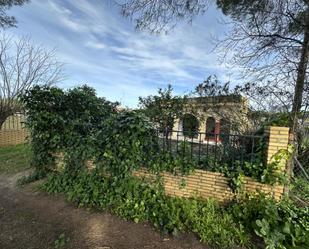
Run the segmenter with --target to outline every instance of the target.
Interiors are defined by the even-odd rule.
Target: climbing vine
[[[25,124],[30,132],[31,142],[31,146],[34,153],[32,163],[35,168],[35,174],[39,176],[44,176],[55,169],[55,156],[60,153],[64,153],[64,158],[66,162],[66,166],[73,171],[83,166],[85,162],[96,154],[95,145],[97,131],[102,127],[105,120],[116,112],[117,103],[112,103],[102,98],[97,97],[94,89],[87,86],[82,86],[66,91],[56,87],[42,86],[36,86],[26,91],[20,98],[27,111],[27,119]]]
[[[108,210],[126,219],[130,219],[135,222],[149,221],[156,227],[166,232],[174,234],[185,231],[191,231],[198,235],[202,241],[219,248],[230,248],[240,245],[250,247],[250,234],[255,233],[263,239],[268,248],[300,248],[308,245],[308,209],[299,209],[289,203],[276,203],[273,199],[257,198],[249,198],[244,202],[233,203],[227,211],[211,200],[173,198],[165,196],[159,173],[166,170],[178,174],[187,174],[199,167],[198,163],[185,153],[180,155],[160,150],[160,142],[154,126],[143,114],[137,111],[117,111],[117,104],[98,97],[92,88],[84,86],[65,91],[56,87],[37,86],[25,92],[21,98],[27,110],[27,126],[31,134],[31,144],[34,156],[32,161],[35,168],[35,179],[48,175],[47,180],[41,188],[50,193],[65,193],[69,200],[77,202],[79,206],[88,206]],[[245,161],[242,166],[237,161],[232,169],[227,165],[213,165],[210,170],[222,172],[231,179],[231,185],[234,190],[241,192],[245,176],[251,176],[263,182],[277,182],[282,180],[282,168],[291,155],[292,147],[278,152],[267,166],[259,161],[250,163]],[[146,181],[133,177],[132,173],[142,166],[158,176],[152,181]],[[56,172],[56,161],[61,153],[63,160],[63,170]],[[180,146],[180,151],[189,152],[188,145],[185,141]],[[89,172],[87,161],[93,161],[94,169]],[[186,182],[182,181],[179,187],[184,189]],[[258,205],[260,199],[263,205]],[[261,154],[263,149],[261,144]]]
[[[124,178],[131,175],[132,171],[144,166],[154,173],[166,170],[174,173],[187,174],[200,167],[200,162],[195,161],[190,154],[190,149],[186,142],[181,143],[178,150],[185,153],[175,154],[160,149],[158,134],[152,122],[139,111],[116,111],[117,103],[110,102],[103,98],[97,97],[94,89],[87,86],[82,86],[65,91],[57,87],[35,86],[24,94],[21,99],[27,111],[27,120],[26,124],[30,131],[32,140],[32,148],[34,157],[32,161],[38,176],[44,176],[55,169],[55,157],[59,154],[63,155],[64,165],[72,174],[77,171],[86,167],[87,161],[92,160],[95,165],[116,179]],[[236,161],[233,166],[223,164],[211,163],[208,157],[206,163],[208,170],[221,172],[231,179],[230,186],[235,190],[240,189],[243,181],[243,176],[250,176],[263,182],[272,183],[284,180],[278,169],[283,162],[280,158],[287,157],[282,150],[278,153],[270,165],[263,163],[264,144],[262,140],[257,149],[258,160],[254,162],[245,162],[241,165]]]

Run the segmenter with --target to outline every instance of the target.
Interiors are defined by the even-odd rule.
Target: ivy
[[[134,111],[129,112],[125,111],[110,117],[105,123],[104,127],[98,132],[97,137],[98,147],[101,148],[97,156],[97,160],[98,165],[109,173],[114,179],[123,178],[131,175],[132,171],[142,167],[151,167],[151,162],[155,161],[158,155],[159,147],[156,131],[147,118],[143,115]]]
[[[87,86],[82,86],[66,91],[56,87],[42,86],[35,86],[28,90],[21,96],[21,100],[27,111],[27,116],[26,125],[30,132],[31,136],[31,145],[34,156],[32,162],[36,171],[34,174],[44,176],[55,169],[55,155],[60,152],[65,154],[66,167],[70,167],[72,172],[84,166],[85,162],[96,154],[95,143],[97,130],[104,126],[103,121],[116,112],[117,103],[112,103],[96,96],[95,90]]]
[[[216,248],[229,248],[239,246],[249,245],[249,237],[242,226],[234,222],[232,215],[229,214],[213,200],[192,199],[186,199],[175,197],[168,197],[165,195],[160,181],[156,180],[150,183],[140,179],[129,177],[118,181],[116,185],[114,180],[109,177],[104,177],[96,169],[90,173],[86,171],[80,171],[74,177],[68,172],[55,173],[49,176],[47,181],[41,188],[50,193],[65,193],[68,200],[76,202],[80,206],[94,207],[98,209],[107,210],[125,219],[134,221],[135,223],[148,221],[152,223],[154,227],[166,233],[170,233],[175,235],[184,232],[193,232],[198,235],[201,241],[209,244]]]
[[[261,194],[258,196],[252,197],[248,196],[231,205],[229,211],[233,214],[234,218],[244,225],[247,231],[253,233],[253,232],[263,239],[267,249],[279,249],[302,248],[307,248],[309,245],[309,208],[307,207],[301,208],[294,205],[291,201],[287,199],[277,202],[272,198],[266,196],[266,195]]]
[[[55,87],[37,86],[29,90],[21,98],[28,112],[26,124],[31,134],[31,144],[34,156],[32,161],[36,171],[28,180],[49,176],[42,189],[50,193],[65,193],[68,199],[84,206],[110,210],[121,217],[138,222],[149,221],[157,228],[165,232],[174,234],[187,231],[196,233],[202,241],[219,248],[229,248],[237,246],[250,246],[250,235],[253,233],[262,238],[268,249],[305,248],[308,244],[308,208],[300,209],[288,202],[276,202],[272,199],[261,197],[244,199],[240,199],[226,210],[213,201],[193,198],[187,199],[165,196],[159,173],[166,170],[178,174],[188,174],[200,165],[187,154],[172,154],[161,149],[156,130],[148,118],[138,111],[116,111],[117,103],[112,103],[102,98],[98,98],[92,88],[84,86],[65,91]],[[210,160],[210,170],[222,172],[231,179],[231,185],[235,191],[241,192],[245,176],[250,176],[267,183],[282,181],[282,168],[290,157],[292,149],[278,151],[268,166],[259,161],[241,164],[236,162],[232,167],[225,165],[213,165]],[[133,177],[132,172],[143,166],[158,176],[151,182]],[[64,166],[62,172],[55,172],[56,154],[63,154]],[[90,173],[86,166],[89,160],[93,161],[95,166]],[[183,142],[180,151],[189,151],[188,144]],[[186,182],[181,182],[180,188],[185,186]],[[264,152],[262,143],[260,152]]]
[[[165,151],[160,148],[157,132],[152,122],[139,111],[126,111],[116,112],[117,103],[112,103],[102,98],[97,97],[94,89],[87,86],[83,86],[64,91],[56,87],[36,86],[24,94],[21,99],[27,110],[27,120],[26,124],[30,131],[32,140],[32,148],[34,157],[32,161],[36,169],[35,176],[44,176],[55,169],[55,154],[63,153],[65,166],[72,174],[78,170],[86,167],[86,162],[90,160],[95,162],[95,165],[117,180],[130,176],[132,171],[144,166],[156,174],[164,170],[179,174],[188,174],[201,165],[206,165],[208,170],[224,173],[230,180],[230,187],[237,192],[241,188],[243,176],[249,176],[266,183],[274,183],[285,179],[278,169],[286,156],[283,150],[277,155],[269,166],[263,163],[265,141],[261,142],[256,150],[259,156],[257,161],[250,163],[245,161],[242,165],[236,161],[233,165],[215,164],[210,156],[202,162],[198,162],[190,156],[190,149],[186,141],[180,144],[179,154]]]

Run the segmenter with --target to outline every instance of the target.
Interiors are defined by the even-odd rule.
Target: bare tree
[[[246,79],[252,81],[247,84],[248,89],[254,93],[258,91],[265,101],[271,99],[271,102],[277,101],[277,105],[280,105],[291,112],[290,119],[290,124],[292,131],[296,131],[301,112],[308,104],[306,96],[307,86],[307,78],[309,35],[309,6],[307,1],[299,0],[253,1],[243,1],[231,3],[229,0],[221,0],[217,2],[224,14],[229,15],[232,19],[232,28],[226,39],[219,46],[224,52],[224,56],[227,56],[229,61],[241,66],[245,69],[243,75]],[[227,49],[234,53],[226,53]]]
[[[49,85],[57,83],[62,77],[62,64],[57,61],[55,54],[55,50],[46,50],[42,47],[33,45],[31,41],[27,38],[23,38],[16,40],[13,37],[2,34],[0,40],[0,128],[8,116],[10,116],[21,109],[18,103],[18,96],[35,84],[45,84]]]
[[[309,2],[305,0],[242,0],[238,1],[230,0],[219,0],[215,1],[201,0],[188,0],[178,1],[168,0],[164,1],[152,0],[128,0],[122,6],[122,15],[131,17],[136,23],[136,27],[154,32],[161,32],[173,27],[181,20],[191,21],[195,16],[205,12],[209,3],[215,3],[222,10],[224,14],[230,17],[231,31],[219,46],[224,52],[223,57],[227,57],[238,66],[243,66],[245,79],[250,83],[246,84],[247,92],[254,96],[257,90],[260,96],[267,96],[268,103],[272,104],[272,107],[281,105],[290,112],[290,125],[293,131],[297,130],[299,117],[308,104],[308,83],[307,74],[309,51]],[[277,104],[273,105],[275,99]]]

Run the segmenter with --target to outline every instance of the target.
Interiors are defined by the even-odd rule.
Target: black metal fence
[[[209,169],[226,166],[231,167],[242,167],[247,163],[260,163],[263,161],[263,157],[265,136],[247,135],[223,134],[196,132],[193,135],[188,132],[173,130],[174,131],[164,132],[157,131],[161,150],[170,153],[171,155],[183,158],[188,158],[196,162],[200,168]]]

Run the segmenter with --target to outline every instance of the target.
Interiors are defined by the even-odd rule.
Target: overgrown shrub
[[[117,103],[112,103],[96,96],[95,90],[87,86],[78,87],[71,90],[65,91],[57,87],[41,86],[35,86],[28,90],[21,96],[21,100],[27,111],[26,125],[30,132],[31,136],[31,145],[34,157],[32,162],[36,170],[35,174],[44,176],[49,172],[53,170],[55,165],[55,154],[64,152],[67,167],[78,168],[88,159],[95,155],[94,139],[104,120],[114,113]]]
[[[97,145],[100,150],[97,156],[97,162],[115,178],[122,178],[131,174],[132,170],[137,169],[143,166],[148,168],[151,163],[149,163],[156,159],[159,150],[158,139],[156,135],[156,131],[147,118],[141,113],[133,111],[129,112],[125,111],[112,116],[104,122],[104,125],[99,132],[96,137],[98,145]]]
[[[291,191],[296,195],[300,197],[303,201],[308,202],[309,202],[309,184],[307,179],[306,178],[298,177],[296,178],[295,178],[293,182],[291,187],[292,187]]]
[[[159,137],[153,125],[141,112],[129,111],[116,112],[117,103],[112,103],[102,98],[97,97],[94,89],[84,86],[65,91],[56,87],[40,86],[35,86],[24,94],[21,99],[27,110],[27,119],[26,124],[30,131],[32,142],[32,149],[34,153],[33,163],[36,169],[34,180],[42,177],[55,168],[55,156],[60,153],[64,156],[65,167],[70,169],[71,173],[86,166],[86,162],[91,160],[104,169],[115,178],[122,178],[141,166],[146,167],[156,173],[163,170],[168,170],[175,173],[187,174],[195,168],[200,168],[201,161],[194,160],[190,154],[191,150],[186,142],[180,144],[179,153],[172,153],[159,147],[159,140],[165,140]],[[273,183],[280,178],[275,167],[271,167],[258,161],[250,163],[246,162],[242,165],[235,163],[231,165],[220,164],[209,156],[202,164],[209,170],[221,172],[232,179],[230,186],[236,190],[240,184],[239,178],[243,175],[250,176],[267,183]],[[262,153],[263,148],[256,149]]]
[[[203,242],[222,248],[229,248],[237,245],[251,248],[250,243],[251,234],[255,234],[263,239],[267,249],[278,249],[307,248],[309,244],[309,209],[297,207],[287,199],[277,202],[272,198],[264,195],[245,197],[232,204],[226,209],[219,206],[214,200],[188,199],[165,196],[160,181],[146,182],[140,179],[126,178],[116,183],[110,178],[103,177],[96,170],[91,173],[82,171],[73,177],[68,173],[64,172],[50,175],[47,182],[43,185],[43,189],[51,193],[57,193],[62,192],[66,193],[68,199],[77,203],[81,206],[89,206],[103,209],[107,209],[123,218],[137,222],[149,221],[156,227],[167,233],[177,234],[179,232],[190,231],[196,233]]]
[[[155,181],[151,183],[138,179],[129,177],[115,183],[111,178],[102,177],[97,170],[90,173],[85,171],[81,171],[73,177],[70,173],[64,172],[50,175],[46,183],[41,187],[46,191],[53,193],[64,192],[69,200],[76,202],[80,206],[86,206],[95,207],[101,209],[107,209],[121,217],[136,222],[150,221],[155,227],[167,233],[171,233],[176,234],[180,232],[190,231],[196,233],[202,241],[219,248],[227,248],[245,245],[248,245],[249,239],[242,226],[234,222],[233,217],[229,214],[213,200],[186,199],[174,197],[165,197],[160,181]]]
[[[31,133],[32,147],[34,154],[33,162],[36,168],[35,174],[28,179],[37,179],[50,173],[47,181],[42,188],[51,193],[65,193],[68,199],[75,202],[80,206],[86,206],[109,210],[122,217],[136,222],[149,221],[156,227],[168,233],[191,231],[197,234],[202,241],[221,248],[249,245],[250,234],[255,233],[262,238],[269,249],[282,249],[308,247],[308,208],[300,209],[287,201],[277,203],[272,199],[263,197],[240,200],[226,210],[212,200],[185,199],[165,196],[158,173],[164,170],[186,174],[199,165],[188,155],[173,155],[168,152],[159,151],[159,139],[153,126],[142,113],[134,111],[116,112],[116,104],[97,97],[93,89],[85,86],[66,91],[53,87],[44,87],[29,89],[22,98],[28,112],[27,125]],[[245,174],[266,181],[278,181],[281,176],[276,174],[289,155],[290,151],[281,151],[275,157],[273,163],[267,168],[256,163],[240,165],[235,164],[234,168],[224,167],[224,165],[213,165],[211,170],[223,172],[228,176],[236,189],[241,189]],[[153,182],[138,180],[132,177],[132,171],[144,166],[158,176]],[[52,172],[55,166],[55,155],[60,152],[64,155],[64,170],[57,173]],[[85,164],[89,159],[95,162],[95,168],[90,174]],[[184,152],[188,151],[187,143],[180,144]]]
[[[256,197],[249,197],[242,199],[230,206],[230,211],[233,215],[235,219],[239,221],[245,227],[248,232],[254,232],[264,240],[267,249],[281,249],[304,248],[309,248],[309,208],[300,208],[294,205],[291,201],[287,199],[277,202],[272,198],[262,194]]]

